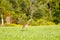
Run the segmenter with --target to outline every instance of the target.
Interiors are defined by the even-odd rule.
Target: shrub
[[[29,25],[36,26],[37,26],[37,22],[34,20],[32,20]]]
[[[50,21],[50,22],[44,19],[39,19],[38,21],[37,19],[37,24],[40,25],[55,25],[55,23]]]
[[[30,25],[36,26],[45,25],[55,25],[55,23],[50,21],[50,22],[43,19],[37,19],[39,20],[34,21],[36,20],[32,20],[30,23]]]
[[[56,24],[59,25],[60,25],[60,23]]]
[[[18,26],[15,24],[6,24],[5,22],[5,26]]]
[[[45,24],[50,25],[55,25],[55,23],[53,22],[48,22]]]

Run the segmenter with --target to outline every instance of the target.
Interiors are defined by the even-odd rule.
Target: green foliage
[[[38,25],[36,21],[34,20],[33,19],[30,23],[30,25],[35,26],[37,26]]]
[[[8,24],[6,22],[4,26],[13,26],[13,27],[18,25],[14,24]]]
[[[50,21],[46,21],[46,19],[41,19],[37,20],[38,25],[55,25],[55,23]]]
[[[56,24],[60,23],[60,10],[55,9],[54,11],[53,18],[53,22],[57,23]]]
[[[53,24],[55,23],[56,24],[60,23],[60,0],[57,1],[57,0],[0,0],[0,8],[2,8],[2,9],[0,9],[0,20],[1,20],[1,14],[3,14],[4,17],[4,22],[6,22],[6,20],[5,20],[6,16],[5,16],[6,14],[5,14],[6,11],[9,11],[10,14],[11,14],[11,20],[12,20],[12,23],[15,23],[15,24],[23,24],[28,21],[32,17],[33,20],[31,21],[30,25],[40,25],[41,24],[41,25],[47,25],[47,24],[50,25],[50,23]],[[1,21],[0,21],[1,22]],[[49,22],[50,21],[50,22]],[[49,24],[48,23],[49,23]]]
[[[60,23],[57,24],[60,25]]]
[[[53,22],[47,22],[46,25],[55,25],[55,23]]]
[[[40,25],[38,26],[43,25],[55,25],[55,23],[50,21],[46,21],[45,19],[39,19],[37,20],[32,20],[30,23],[30,25],[36,26]]]
[[[34,12],[36,13],[33,14],[33,19],[38,19],[42,18],[42,14],[40,12],[42,11],[38,10]]]

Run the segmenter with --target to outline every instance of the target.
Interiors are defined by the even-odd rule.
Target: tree
[[[46,23],[48,21],[48,22],[50,21],[56,23],[55,21],[56,21],[56,18],[58,22],[57,23],[59,23],[60,22],[59,16],[60,17],[59,15],[60,15],[59,13],[60,13],[59,11],[60,11],[60,0],[57,1],[57,0],[0,0],[0,8],[4,9],[0,11],[3,11],[3,13],[0,13],[0,14],[3,14],[3,16],[7,14],[5,14],[6,11],[9,11],[10,15],[12,17],[12,23],[15,23],[15,24],[22,24],[25,27],[24,25],[27,25],[30,24],[30,22],[32,21],[32,18],[36,23],[38,20],[40,20],[40,19],[44,19],[44,21],[42,23]],[[2,18],[4,18],[4,22],[6,23],[5,17],[6,18],[6,16]],[[58,17],[57,17],[58,14]],[[1,19],[1,16],[0,19]],[[3,7],[3,8],[2,7]]]
[[[4,18],[3,20],[4,15],[3,15],[4,13],[4,9],[2,8],[0,8],[0,13],[1,19],[2,27],[4,24]]]

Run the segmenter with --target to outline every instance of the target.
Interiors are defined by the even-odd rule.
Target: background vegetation
[[[22,25],[28,21],[30,19],[32,19],[30,23],[28,24],[31,25],[52,25],[59,24],[60,22],[60,0],[0,0],[0,25],[2,21],[3,18],[3,23],[6,24],[6,23],[11,24],[18,24]],[[5,20],[8,18],[6,17],[10,17],[8,20]],[[9,23],[8,21],[10,19]]]

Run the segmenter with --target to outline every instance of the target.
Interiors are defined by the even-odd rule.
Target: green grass
[[[25,29],[23,29],[20,27],[0,27],[0,40],[60,40],[60,26],[39,26],[41,27],[37,26],[38,27],[35,26],[31,26],[33,27],[29,27]],[[24,31],[23,32],[23,30],[24,30]]]

